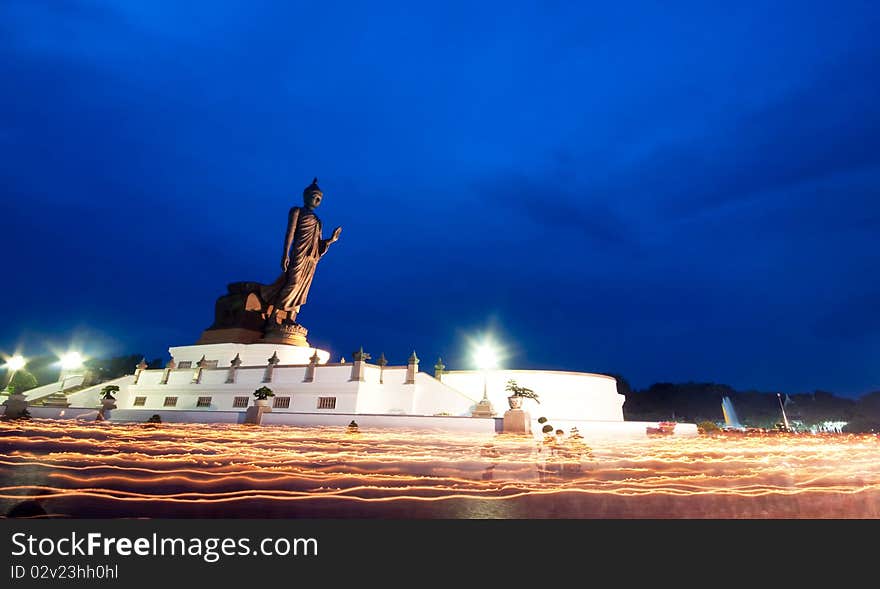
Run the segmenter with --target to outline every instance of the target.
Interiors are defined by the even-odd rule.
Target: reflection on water
[[[674,437],[602,440],[578,438],[534,440],[502,435],[394,430],[348,432],[343,428],[260,427],[218,424],[116,424],[35,420],[0,423],[0,512],[11,516],[90,517],[373,517],[396,518],[880,518],[880,443],[876,436]]]

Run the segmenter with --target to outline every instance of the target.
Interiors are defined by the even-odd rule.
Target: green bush
[[[719,432],[722,430],[718,425],[711,421],[707,421],[703,421],[697,424],[698,429],[699,433],[709,434]]]
[[[11,392],[17,392],[22,393],[38,386],[38,382],[34,375],[24,369],[16,371],[9,384],[9,388]]]
[[[265,400],[269,397],[275,397],[274,393],[268,386],[263,386],[255,391],[254,394],[257,400]]]

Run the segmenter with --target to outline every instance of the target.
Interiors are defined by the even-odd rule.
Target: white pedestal
[[[168,351],[178,365],[182,362],[191,362],[194,369],[203,356],[208,361],[216,360],[220,368],[229,367],[232,360],[238,355],[242,367],[253,366],[265,366],[274,353],[279,358],[279,365],[308,365],[311,361],[311,357],[317,352],[320,364],[325,364],[330,359],[330,352],[316,348],[273,343],[255,343],[251,344],[231,343],[221,343],[171,347]]]

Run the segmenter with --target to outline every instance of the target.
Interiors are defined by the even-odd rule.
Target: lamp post
[[[483,400],[487,400],[487,387],[488,371],[496,367],[498,363],[498,355],[494,348],[489,343],[485,343],[477,348],[475,355],[475,360],[478,367],[483,373]]]
[[[6,364],[7,369],[10,375],[6,388],[4,392],[8,394],[10,391],[15,374],[26,365],[25,359],[20,355],[16,354],[9,359]]]
[[[69,352],[62,355],[60,360],[62,372],[61,386],[58,393],[63,395],[65,381],[70,376],[67,372],[81,367],[83,363],[83,359],[80,353],[75,351],[73,352]]]
[[[786,432],[791,431],[790,426],[785,413],[784,408],[784,403],[780,393],[777,393],[777,395],[780,405],[782,412],[783,419],[784,425]]]
[[[62,370],[60,377],[60,386],[59,390],[51,394],[43,401],[43,405],[49,407],[60,407],[62,408],[70,406],[64,393],[64,386],[66,381],[70,375],[67,372],[81,367],[83,363],[83,358],[79,352],[69,352],[61,355],[60,362]]]

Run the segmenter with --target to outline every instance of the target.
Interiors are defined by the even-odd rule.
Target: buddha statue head
[[[306,208],[311,210],[316,208],[320,203],[323,197],[323,193],[317,183],[317,178],[314,178],[313,182],[309,186],[304,189],[303,194],[304,205]]]

